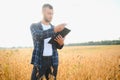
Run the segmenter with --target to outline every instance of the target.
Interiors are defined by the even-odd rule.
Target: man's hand
[[[63,45],[64,43],[64,38],[60,35],[59,35],[54,39],[57,43],[58,42],[59,45]]]
[[[65,28],[66,24],[64,23],[56,26],[55,25],[54,32],[56,33],[61,31]]]

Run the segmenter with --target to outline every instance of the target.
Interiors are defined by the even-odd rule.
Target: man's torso
[[[52,38],[50,37],[45,39],[44,40],[44,45],[43,56],[52,56],[52,45],[47,42]],[[43,30],[47,30],[51,28],[51,25],[46,25],[42,24]]]

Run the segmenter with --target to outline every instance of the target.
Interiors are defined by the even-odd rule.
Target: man
[[[53,44],[49,44],[48,42],[51,38],[51,37],[55,36],[56,33],[61,31],[65,28],[63,27],[67,24],[61,24],[57,26],[54,27],[52,24],[49,23],[51,22],[53,15],[53,7],[49,4],[44,4],[42,8],[43,17],[42,21],[37,23],[33,23],[30,28],[32,35],[34,46],[34,48],[32,56],[31,64],[35,65],[33,67],[32,75],[31,76],[31,80],[38,80],[38,78],[42,78],[44,74],[47,80],[49,80],[48,75],[51,71],[51,65],[53,69],[54,80],[56,80],[57,73],[58,63],[58,54],[57,49],[62,49],[62,48],[64,44],[64,37],[63,39],[61,35],[58,35],[55,40],[56,41],[59,43],[57,45]]]

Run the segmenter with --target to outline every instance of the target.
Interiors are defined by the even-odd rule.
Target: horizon
[[[95,43],[91,45],[92,44],[88,44],[86,43],[92,42],[96,42],[109,41],[120,41],[120,37],[119,39],[113,40],[107,40],[95,41],[90,41],[78,43],[69,43],[64,45],[66,46],[98,46],[111,45],[120,45],[119,43],[117,44],[113,44],[115,43],[111,44],[95,44]],[[8,49],[11,48],[9,49],[20,48],[33,48],[35,46],[11,46],[9,47],[0,47],[0,49]],[[85,43],[85,44],[84,45],[84,43]],[[79,45],[77,45],[77,44],[78,44]]]

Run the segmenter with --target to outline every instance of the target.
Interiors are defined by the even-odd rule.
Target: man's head
[[[43,17],[46,22],[51,22],[53,15],[53,7],[49,4],[44,4],[42,8]]]

